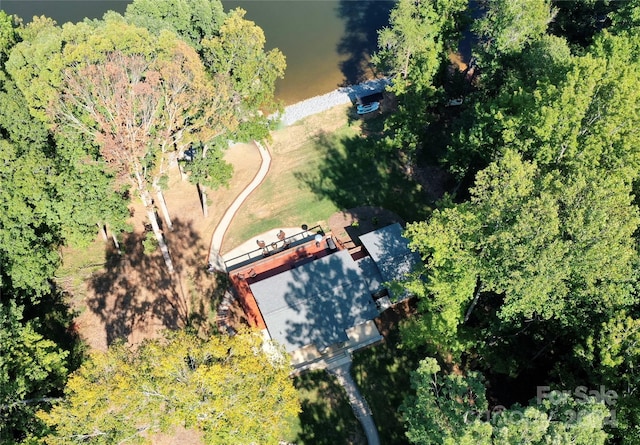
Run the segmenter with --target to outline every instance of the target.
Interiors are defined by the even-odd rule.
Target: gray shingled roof
[[[418,265],[421,264],[421,258],[416,252],[412,252],[408,246],[408,240],[402,236],[403,227],[396,223],[363,235],[359,237],[362,243],[371,257],[375,262],[382,276],[384,282],[398,281],[401,280]]]
[[[337,343],[347,341],[345,330],[376,317],[378,312],[371,296],[372,290],[380,287],[381,276],[366,263],[362,267],[352,259],[348,251],[343,250],[250,285],[272,339],[277,340],[290,352],[312,343],[320,350]]]

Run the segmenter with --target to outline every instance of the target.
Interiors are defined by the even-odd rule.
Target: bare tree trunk
[[[199,192],[204,218],[208,218],[208,207],[207,200],[206,191],[205,187],[200,185],[201,184],[197,184],[197,187]]]
[[[174,269],[167,245],[165,241],[157,220],[156,214],[153,208],[147,208],[147,214],[152,226],[153,231],[156,237],[166,265],[170,273],[174,273]]]
[[[140,196],[147,212],[148,218],[152,226],[152,229],[157,240],[169,273],[173,274],[175,270],[163,235],[158,223],[155,210],[148,196],[148,192],[142,192]]]
[[[158,200],[163,216],[164,221],[167,225],[168,230],[172,231],[173,229],[172,221],[171,220],[164,196],[161,189],[158,186],[156,189],[156,193]]]
[[[116,234],[112,232],[111,234],[114,245],[118,252],[118,254],[120,254],[122,253],[119,242],[118,242]]]
[[[108,236],[106,230],[106,226],[102,224],[98,223],[97,224],[98,228],[99,226],[99,231],[102,236],[104,241],[107,242],[108,240]]]

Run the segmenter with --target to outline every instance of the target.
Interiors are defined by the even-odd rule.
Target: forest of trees
[[[185,168],[189,180],[198,184],[206,204],[206,189],[227,184],[233,170],[221,159],[228,140],[242,141],[267,136],[271,125],[264,112],[280,108],[274,97],[275,81],[284,74],[285,58],[278,50],[265,51],[263,30],[244,18],[244,10],[225,11],[218,0],[135,0],[123,16],[110,11],[101,19],[59,25],[44,16],[27,23],[0,10],[0,353],[0,443],[87,443],[139,442],[178,425],[200,429],[208,443],[227,443],[254,437],[275,437],[282,420],[296,413],[298,401],[288,376],[288,367],[265,356],[257,340],[248,334],[231,339],[211,339],[205,342],[187,334],[143,345],[136,352],[117,345],[106,354],[95,353],[88,357],[71,326],[73,315],[54,279],[62,246],[82,247],[94,240],[99,227],[108,231],[115,241],[127,227],[130,200],[141,200],[170,274],[174,268],[162,231],[172,227],[163,196],[168,166],[190,148],[198,155]],[[255,381],[246,403],[262,403],[265,417],[257,416],[241,425],[229,402],[204,389],[224,384],[232,386],[237,378]],[[184,375],[182,400],[172,393],[170,374]],[[137,379],[147,366],[168,374],[146,381]],[[158,412],[135,413],[152,399],[156,400]],[[161,227],[156,217],[159,212],[166,219]],[[205,418],[218,411],[214,424]],[[184,357],[193,357],[185,369]],[[97,404],[88,409],[87,398]],[[65,388],[68,376],[75,371]]]
[[[400,112],[387,121],[380,149],[402,149],[418,161],[427,156],[449,170],[457,183],[427,221],[409,223],[406,234],[426,263],[406,285],[419,299],[419,315],[402,326],[404,346],[430,351],[411,381],[416,392],[403,406],[409,440],[415,444],[640,443],[639,376],[634,366],[638,360],[640,332],[638,229],[640,215],[637,208],[640,134],[640,2],[514,0],[478,2],[474,11],[464,1],[436,1],[400,0],[391,15],[391,27],[380,32],[377,64],[393,77]],[[452,77],[448,52],[457,48],[463,33],[470,29],[475,34],[473,75]],[[464,104],[446,109],[442,102],[463,92]],[[538,387],[566,391],[549,397],[536,397]]]
[[[386,117],[382,136],[373,141],[377,150],[402,151],[408,164],[437,161],[456,182],[427,220],[408,223],[406,235],[425,263],[404,286],[418,298],[418,314],[401,324],[402,347],[427,352],[412,376],[412,393],[401,406],[409,442],[417,444],[640,444],[640,374],[639,238],[640,104],[640,2],[517,0],[480,1],[471,10],[466,0],[398,0],[379,38],[379,52],[372,58],[379,71],[391,76],[398,109]],[[123,16],[110,11],[101,19],[60,26],[43,16],[25,24],[0,10],[0,348],[0,444],[149,443],[159,433],[190,427],[207,443],[276,443],[300,406],[282,351],[265,352],[261,338],[250,333],[204,339],[188,332],[171,333],[133,349],[116,343],[106,352],[87,353],[69,326],[73,317],[54,279],[62,246],[85,246],[103,226],[115,237],[126,229],[131,199],[142,201],[169,273],[174,267],[162,230],[172,226],[163,198],[168,166],[192,147],[195,159],[184,166],[190,181],[199,185],[206,204],[206,191],[227,183],[233,171],[221,158],[228,141],[265,137],[272,128],[263,111],[278,110],[274,82],[284,74],[285,58],[278,50],[265,51],[264,33],[239,10],[225,12],[219,0],[134,0]],[[473,73],[451,73],[449,55],[470,32],[475,37]],[[447,99],[463,95],[464,103],[457,107],[444,107]]]

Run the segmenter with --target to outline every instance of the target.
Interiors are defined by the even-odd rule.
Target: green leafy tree
[[[67,372],[67,353],[52,341],[44,338],[37,331],[37,320],[24,321],[21,307],[17,307],[16,303],[1,301],[0,307],[0,444],[12,444],[29,433],[40,434],[43,426],[35,417],[35,412],[53,401],[51,394],[63,387]]]
[[[20,295],[20,301],[32,300],[37,301],[41,295],[49,291],[49,279],[53,274],[59,262],[58,248],[62,242],[60,234],[57,230],[59,219],[52,201],[53,186],[48,169],[51,165],[38,152],[32,151],[21,154],[15,145],[4,139],[0,139],[0,207],[0,261],[2,266],[0,272],[1,289],[12,290],[16,296]]]
[[[575,355],[580,366],[590,377],[592,381],[597,382],[609,391],[615,391],[614,409],[616,416],[612,431],[625,445],[639,444],[640,419],[639,414],[640,404],[638,400],[637,393],[640,382],[640,375],[635,367],[640,356],[640,320],[631,316],[625,310],[615,314],[608,320],[599,326],[599,330],[590,336],[581,344],[576,347]]]
[[[629,186],[620,177],[604,175],[597,171],[569,177],[541,174],[536,164],[523,161],[518,154],[508,150],[503,158],[478,174],[469,202],[435,213],[429,222],[410,225],[407,232],[412,246],[422,254],[426,261],[425,280],[412,282],[413,289],[426,302],[421,304],[432,314],[429,319],[442,318],[448,322],[432,325],[430,329],[444,333],[468,320],[479,300],[494,304],[501,320],[518,323],[526,319],[556,320],[577,332],[588,331],[594,319],[610,316],[616,309],[633,303],[633,272],[637,254],[633,237],[639,221],[637,209],[632,205]]]
[[[194,144],[191,149],[191,156],[183,160],[183,168],[188,174],[188,180],[199,188],[200,195],[204,216],[208,217],[208,208],[207,189],[211,189],[215,190],[223,186],[228,186],[228,184],[233,172],[233,166],[224,161],[223,156],[225,147],[228,143],[226,138],[218,138],[207,144]]]
[[[475,30],[481,37],[485,51],[496,54],[507,54],[521,51],[525,45],[539,38],[545,34],[548,26],[555,16],[556,11],[551,8],[550,1],[546,0],[496,0],[486,3],[487,10],[483,18],[476,23]]]
[[[429,222],[419,222],[408,225],[405,235],[411,240],[411,248],[417,250],[425,260],[426,268],[424,279],[420,277],[405,284],[409,292],[419,297],[418,305],[421,316],[418,320],[410,320],[404,327],[403,331],[404,342],[414,347],[426,343],[430,344],[444,353],[461,353],[469,346],[461,341],[459,327],[463,324],[466,309],[471,301],[477,285],[479,265],[478,259],[473,253],[474,242],[470,234],[480,226],[479,220],[463,206],[445,208],[434,211]]]
[[[18,30],[19,37],[21,41],[14,46],[5,65],[6,71],[24,96],[30,112],[36,119],[46,123],[49,123],[48,112],[49,107],[56,97],[56,90],[60,85],[60,55],[63,44],[63,32],[53,20],[43,17],[35,17],[28,25]]]
[[[26,100],[17,86],[5,73],[0,72],[0,142],[4,168],[0,176],[0,188],[4,205],[0,221],[0,255],[3,259],[1,278],[3,288],[11,291],[14,296],[23,295],[22,303],[50,291],[49,281],[59,262],[58,248],[63,244],[82,245],[95,238],[97,222],[102,221],[117,231],[123,228],[128,212],[122,190],[116,189],[104,163],[93,161],[77,144],[57,142],[51,137],[44,124],[30,115]]]
[[[381,147],[387,149],[401,149],[411,157],[421,143],[424,132],[432,118],[429,114],[429,109],[437,102],[438,85],[434,82],[434,78],[447,59],[447,50],[456,44],[453,41],[460,15],[466,8],[466,2],[458,0],[435,1],[409,0],[400,0],[390,12],[389,26],[379,31],[378,51],[371,60],[379,70],[393,78],[393,83],[387,88],[398,97],[398,109],[385,122],[385,137]]]
[[[407,436],[411,443],[424,445],[437,444],[449,445],[460,444],[468,445],[475,444],[491,444],[491,425],[478,419],[475,413],[488,411],[488,405],[485,394],[485,388],[480,375],[471,373],[465,377],[453,374],[440,375],[441,368],[434,358],[426,358],[420,362],[419,368],[414,372],[411,379],[412,387],[415,391],[415,396],[409,396],[401,408],[407,425]]]
[[[498,445],[517,445],[521,444],[542,445],[550,443],[584,445],[604,445],[609,435],[603,430],[609,419],[610,413],[605,404],[594,399],[578,400],[556,393],[552,393],[551,397],[531,406],[525,407],[516,406],[506,410],[496,413],[496,419],[492,422],[493,430],[492,443]]]
[[[4,63],[8,57],[10,50],[17,41],[18,37],[16,30],[17,25],[16,20],[11,16],[0,10],[0,63]]]
[[[276,79],[283,78],[286,64],[284,55],[277,49],[264,51],[265,39],[264,32],[254,22],[244,19],[245,11],[239,8],[229,13],[216,36],[202,41],[203,60],[209,72],[231,78],[233,93],[232,100],[240,123],[234,134],[236,140],[262,139],[268,136],[269,124],[263,111],[277,111],[281,105],[274,99]]]
[[[256,333],[243,333],[230,337],[221,336],[203,340],[188,333],[172,333],[165,341],[146,341],[134,351],[122,345],[113,346],[107,353],[96,353],[70,378],[66,388],[64,400],[54,405],[50,412],[41,412],[40,416],[53,431],[43,441],[48,444],[69,444],[73,443],[110,444],[126,441],[133,443],[151,443],[153,435],[161,431],[170,433],[176,426],[202,431],[207,444],[254,443],[276,444],[286,431],[288,419],[299,412],[299,403],[297,394],[289,377],[289,365],[285,354],[273,349],[265,353],[262,337]]]
[[[389,26],[379,31],[378,45],[379,50],[373,59],[374,63],[383,71],[394,77],[394,82],[390,90],[400,95],[411,89],[416,92],[433,90],[432,80],[440,68],[451,38],[455,30],[458,17],[467,6],[465,2],[457,0],[448,0],[432,2],[417,0],[402,0],[390,11]]]
[[[435,359],[427,358],[421,362],[417,371],[413,373],[411,381],[415,394],[408,397],[401,408],[407,425],[406,435],[412,443],[422,445],[456,445],[461,444],[512,445],[529,444],[533,445],[560,444],[603,445],[608,436],[603,429],[609,418],[610,412],[604,404],[592,398],[578,400],[557,392],[551,393],[548,398],[537,401],[527,407],[516,405],[508,409],[499,406],[489,411],[482,376],[472,371],[465,376],[454,374],[444,374]]]
[[[139,27],[148,29],[151,33],[159,35],[161,30],[169,30],[174,32],[200,52],[201,46],[201,41],[206,38],[210,38],[216,35],[224,20],[225,15],[223,9],[222,3],[218,0],[135,0],[127,6],[125,17],[127,21]]]

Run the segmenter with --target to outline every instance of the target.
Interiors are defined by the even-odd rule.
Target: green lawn
[[[424,219],[429,213],[430,207],[420,186],[405,175],[397,154],[377,151],[374,143],[363,136],[364,132],[375,126],[376,122],[367,122],[364,130],[361,121],[349,122],[348,108],[338,107],[276,133],[272,145],[272,162],[270,171],[264,182],[247,200],[237,215],[225,237],[223,251],[228,250],[266,231],[286,227],[299,227],[303,224],[310,226],[320,224],[324,226],[331,215],[340,210],[364,205],[381,206],[398,213],[406,221]]]
[[[295,424],[293,435],[286,440],[299,445],[366,445],[366,439],[359,423],[353,413],[344,390],[333,376],[324,371],[311,371],[295,378],[294,383],[300,394],[302,410]]]

